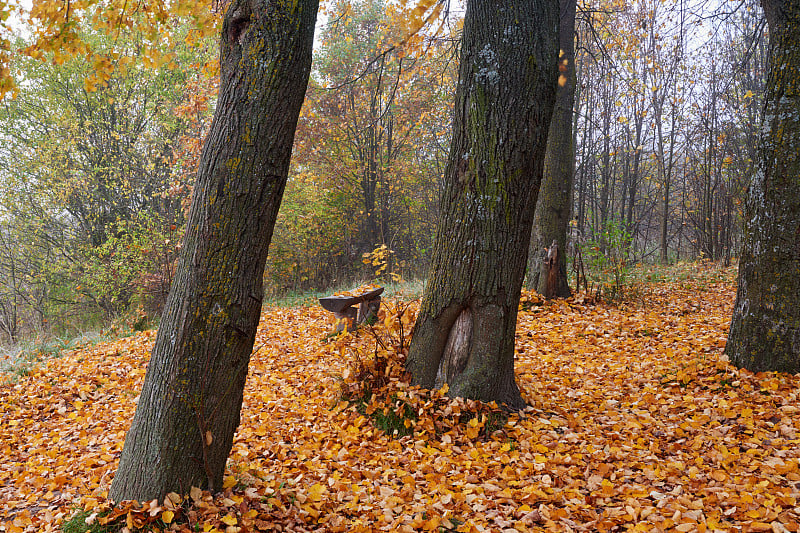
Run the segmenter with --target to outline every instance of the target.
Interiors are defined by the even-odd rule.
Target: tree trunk
[[[549,298],[558,297],[569,297],[571,293],[567,280],[567,232],[571,213],[573,181],[575,169],[575,151],[572,128],[576,80],[575,72],[574,35],[576,8],[576,0],[560,0],[560,13],[559,34],[560,48],[559,67],[560,75],[554,110],[549,129],[543,176],[535,211],[529,263],[530,287]],[[554,241],[558,243],[557,268],[553,270],[547,261],[542,260],[542,250]],[[554,273],[557,277],[556,288],[552,290],[550,278]]]
[[[295,128],[309,76],[317,0],[297,0],[293,2],[267,2],[263,0],[233,0],[226,11],[221,38],[221,89],[213,123],[201,157],[188,224],[177,273],[161,321],[133,422],[127,437],[110,495],[113,500],[162,498],[170,491],[185,493],[192,485],[220,490],[225,465],[239,421],[246,374],[261,309],[263,270],[276,217],[286,181]]]
[[[761,0],[769,24],[770,44],[770,60],[764,104],[759,166],[751,184],[746,209],[742,251],[740,259],[737,295],[726,352],[735,365],[755,371],[779,371],[793,373],[800,371],[800,50],[795,43],[800,42],[800,0]]]
[[[514,339],[518,304],[526,263],[534,207],[540,184],[547,137],[557,85],[557,42],[558,1],[518,0],[501,4],[488,0],[468,0],[466,10],[452,142],[441,201],[441,212],[430,274],[406,365],[416,384],[431,388],[439,381],[448,384],[451,395],[501,403],[514,410],[525,406],[514,378]]]
[[[579,238],[583,238],[587,233],[587,227],[589,224],[587,212],[589,200],[589,181],[594,171],[594,164],[592,160],[589,156],[591,141],[594,135],[594,101],[591,92],[585,92],[587,100],[586,119],[583,124],[583,138],[581,143],[580,168],[578,179],[578,211],[577,215],[578,232]],[[589,71],[586,78],[590,78],[592,68],[591,63],[585,68]]]

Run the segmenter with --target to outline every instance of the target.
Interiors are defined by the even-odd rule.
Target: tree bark
[[[225,465],[239,421],[246,374],[261,309],[263,272],[270,240],[287,177],[294,132],[309,76],[317,0],[274,1],[256,0],[233,0],[226,11],[221,34],[221,89],[213,123],[201,157],[188,224],[177,273],[161,321],[134,419],[128,434],[110,495],[114,501],[159,499],[172,490],[183,494],[193,486],[221,489]]]
[[[450,395],[499,402],[514,410],[525,406],[514,378],[514,339],[518,304],[526,263],[534,207],[540,184],[547,137],[557,85],[558,0],[518,0],[501,4],[488,0],[468,0],[466,9],[452,141],[440,204],[441,213],[428,281],[406,364],[416,384],[431,388],[439,382],[449,384]]]
[[[769,24],[770,43],[770,59],[764,103],[759,165],[750,187],[746,208],[743,244],[740,259],[737,295],[726,352],[735,365],[755,371],[777,371],[795,373],[800,371],[800,50],[795,43],[800,42],[800,0],[761,0]]]
[[[567,281],[567,232],[571,213],[573,181],[575,170],[575,147],[573,141],[573,113],[576,85],[574,38],[576,0],[559,0],[559,27],[560,55],[559,62],[560,80],[556,95],[556,101],[549,129],[543,176],[535,211],[529,264],[530,288],[547,297],[568,297],[572,294]],[[550,281],[551,269],[543,258],[542,251],[554,241],[558,243],[557,288],[552,290]]]

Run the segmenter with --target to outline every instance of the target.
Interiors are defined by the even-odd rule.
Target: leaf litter
[[[88,513],[87,522],[112,523],[124,531],[206,531],[230,533],[264,531],[769,531],[777,533],[800,530],[800,376],[742,371],[728,364],[723,354],[734,293],[732,279],[648,284],[638,300],[615,306],[591,301],[584,295],[548,303],[526,292],[522,299],[516,339],[516,379],[529,406],[524,412],[507,414],[495,405],[447,398],[443,391],[424,391],[409,385],[401,367],[417,305],[386,301],[378,324],[329,340],[330,315],[316,307],[265,309],[250,367],[241,421],[230,457],[223,491],[215,496],[194,487],[188,495],[169,494],[163,502],[127,502],[111,511],[106,498],[141,386],[154,335],[153,331],[75,351],[38,366],[28,376],[0,385],[0,532],[55,531],[79,509]]]

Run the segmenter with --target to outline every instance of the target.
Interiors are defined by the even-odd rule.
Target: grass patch
[[[45,340],[39,339],[31,341],[23,341],[9,347],[0,348],[0,373],[5,373],[11,375],[13,379],[28,376],[36,366],[45,360],[62,357],[67,352],[88,347],[104,341],[112,341],[129,335],[110,335],[106,333],[92,332],[82,333],[72,338],[62,337],[55,337]]]
[[[725,266],[721,263],[716,263],[709,261],[699,261],[685,262],[681,261],[670,265],[638,263],[630,269],[629,283],[657,283],[690,281],[696,283],[707,283],[726,282],[735,277],[737,267],[735,263],[729,266]]]
[[[396,394],[392,394],[390,401],[385,402],[389,405],[382,408],[369,404],[373,394],[367,393],[364,397],[350,400],[360,414],[370,419],[375,427],[390,437],[399,438],[405,436],[412,435],[414,431],[414,423],[417,419],[417,415],[412,406],[405,401],[399,400]]]
[[[393,410],[385,407],[383,411],[376,411],[372,413],[371,418],[375,426],[389,436],[396,437],[401,437],[413,434],[413,422],[418,418],[412,407],[406,402],[397,402],[395,396],[392,403],[399,403],[398,409]]]
[[[122,517],[118,520],[102,526],[96,519],[109,513],[107,511],[99,514],[83,510],[79,510],[67,521],[62,524],[61,528],[64,533],[113,533],[119,530],[124,524],[124,518]]]
[[[394,298],[407,301],[421,297],[424,289],[425,280],[420,279],[407,281],[381,283],[374,281],[366,281],[362,283],[354,282],[321,290],[314,289],[300,292],[291,291],[283,293],[272,293],[268,291],[265,297],[265,305],[287,308],[298,307],[307,307],[319,305],[319,298],[330,296],[337,292],[349,291],[365,283],[374,283],[385,287],[381,298]]]

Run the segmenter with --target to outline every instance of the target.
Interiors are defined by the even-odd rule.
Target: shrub
[[[632,239],[631,235],[624,226],[622,222],[616,219],[609,219],[600,230],[594,234],[593,238],[583,244],[582,249],[588,265],[590,281],[598,284],[598,291],[600,295],[611,300],[616,300],[624,297],[627,282],[630,275],[630,268],[627,261]]]

